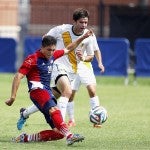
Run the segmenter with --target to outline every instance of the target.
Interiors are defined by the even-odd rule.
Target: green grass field
[[[37,143],[12,143],[11,138],[16,136],[23,132],[31,133],[41,131],[39,130],[49,129],[49,126],[45,122],[44,118],[40,112],[33,115],[29,118],[26,125],[22,131],[18,131],[16,127],[16,123],[19,116],[19,111],[20,107],[24,106],[26,107],[32,104],[29,99],[25,79],[22,80],[22,83],[18,92],[17,98],[13,106],[7,107],[4,102],[8,97],[9,99],[11,88],[11,83],[13,78],[13,74],[0,74],[0,129],[0,150],[65,150],[69,149],[74,150],[140,150],[146,150],[150,149],[150,79],[138,79],[136,87],[133,83],[134,79],[130,76],[129,85],[125,86],[123,78],[97,77],[97,92],[100,99],[101,103],[107,110],[109,115],[108,120],[104,123],[102,128],[93,128],[92,124],[90,123],[88,118],[89,108],[89,100],[87,92],[85,87],[81,86],[79,91],[76,96],[75,109],[75,117],[77,126],[71,129],[73,132],[82,134],[85,136],[85,140],[81,143],[76,143],[71,146],[66,146],[65,139],[58,141],[45,142]]]

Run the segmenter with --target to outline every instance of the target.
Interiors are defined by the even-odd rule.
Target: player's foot
[[[17,137],[13,138],[12,140],[17,143],[22,143],[27,142],[27,137],[29,136],[25,133],[23,133]]]
[[[27,118],[26,119],[23,115],[24,110],[25,112],[25,108],[21,108],[20,111],[20,117],[18,121],[17,122],[17,126],[18,130],[21,130],[23,127],[25,123]]]
[[[103,126],[99,124],[93,124],[93,127],[97,128],[101,128]]]
[[[84,138],[82,135],[78,134],[73,134],[71,137],[67,138],[67,145],[71,145],[75,143],[76,142],[81,142],[85,139]]]
[[[67,125],[69,126],[67,127],[72,127],[76,126],[75,121],[70,120]]]

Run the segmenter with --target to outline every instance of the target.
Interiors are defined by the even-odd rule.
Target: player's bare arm
[[[90,55],[84,56],[82,51],[81,50],[77,50],[76,53],[77,57],[78,55],[79,60],[86,62],[91,62],[93,60],[94,56],[95,55]]]
[[[67,46],[65,50],[65,54],[69,53],[69,51],[71,51],[75,49],[83,40],[87,38],[93,34],[93,31],[92,30],[88,30],[85,34],[73,42]]]
[[[15,74],[12,85],[11,95],[9,99],[5,101],[5,104],[9,106],[11,106],[15,100],[18,88],[19,88],[20,83],[21,79],[25,76],[24,75],[18,72],[18,73]]]
[[[105,70],[105,68],[102,62],[101,52],[98,50],[96,51],[94,51],[94,53],[98,63],[98,67],[100,68],[102,74]]]

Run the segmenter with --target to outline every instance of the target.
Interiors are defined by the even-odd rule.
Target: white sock
[[[74,119],[74,101],[70,102],[68,102],[67,107],[67,112],[69,120],[74,121],[72,122],[76,121]]]
[[[60,110],[64,121],[65,121],[66,112],[67,106],[69,99],[67,97],[63,97],[61,96],[58,101],[58,106]]]
[[[40,110],[33,104],[34,105],[32,105],[25,109],[25,111],[23,111],[23,116],[26,118],[30,117],[28,116],[38,111]]]
[[[91,98],[90,99],[90,103],[91,109],[95,107],[100,105],[98,96],[96,96]]]

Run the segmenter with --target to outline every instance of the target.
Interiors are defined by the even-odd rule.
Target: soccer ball
[[[102,106],[96,106],[96,107],[90,110],[89,116],[90,122],[94,123],[95,124],[100,125],[104,123],[107,119],[108,117],[107,110]]]

